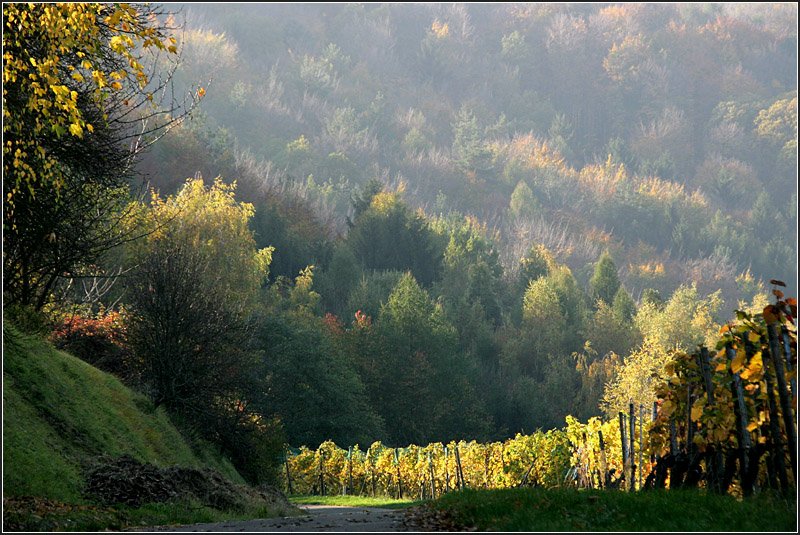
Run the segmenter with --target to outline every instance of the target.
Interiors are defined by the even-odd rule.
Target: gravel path
[[[394,510],[369,507],[329,506],[317,505],[302,505],[298,507],[309,514],[300,516],[241,521],[236,521],[178,526],[164,526],[156,529],[160,531],[201,532],[385,532],[409,531],[413,529],[404,522],[406,516],[403,510]]]

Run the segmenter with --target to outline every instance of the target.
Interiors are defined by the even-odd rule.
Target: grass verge
[[[467,490],[448,494],[431,504],[434,509],[447,511],[457,525],[491,531],[653,531],[669,532],[710,531],[797,532],[797,506],[795,498],[783,499],[765,494],[743,501],[730,496],[709,495],[699,491],[657,491],[634,493],[607,491],[589,491],[570,489],[505,489],[501,490]]]
[[[156,409],[146,397],[129,389],[117,379],[66,353],[59,351],[38,336],[21,334],[11,326],[3,325],[3,531],[89,531],[118,530],[126,527],[185,524],[277,516],[266,503],[255,501],[236,510],[220,510],[189,501],[149,504],[136,508],[121,506],[103,507],[84,494],[86,471],[105,458],[127,454],[139,461],[161,467],[174,466],[215,469],[233,483],[244,484],[243,480],[229,461],[221,456],[211,445],[199,439],[189,440],[177,430],[163,409]]]
[[[424,502],[407,499],[394,499],[386,497],[378,497],[348,496],[341,495],[337,496],[293,496],[289,497],[289,501],[296,505],[321,505],[340,506],[363,507],[372,507],[392,509],[401,509],[421,504]]]

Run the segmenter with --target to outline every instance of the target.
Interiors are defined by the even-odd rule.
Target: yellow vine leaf
[[[701,398],[696,401],[692,407],[690,415],[691,420],[696,422],[700,419],[703,413],[704,409],[705,402],[703,398]]]
[[[759,350],[751,359],[750,362],[745,370],[741,372],[741,377],[744,379],[758,382],[763,374],[763,365],[762,354]]]
[[[739,372],[744,366],[746,355],[745,351],[740,348],[736,350],[736,356],[732,359],[731,364],[731,370],[734,374]]]

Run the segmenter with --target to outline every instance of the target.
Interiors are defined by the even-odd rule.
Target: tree
[[[325,325],[324,321],[300,309],[292,308],[288,312],[268,314],[259,327],[259,347],[264,351],[262,384],[264,395],[257,405],[261,413],[277,417],[282,423],[290,444],[314,447],[328,439],[340,444],[369,443],[384,436],[383,423],[368,402],[363,383],[337,342],[336,333]]]
[[[489,164],[490,152],[485,146],[478,127],[477,119],[472,111],[467,105],[463,105],[460,110],[455,122],[452,126],[454,135],[452,150],[453,160],[464,170],[475,170],[487,168]]]
[[[373,392],[372,402],[387,423],[387,428],[394,430],[394,439],[401,443],[421,443],[457,437],[483,436],[488,429],[489,418],[474,388],[475,363],[457,352],[456,330],[445,318],[442,308],[432,302],[429,296],[410,273],[406,273],[400,280],[383,306],[376,327],[383,340],[384,353],[379,376],[378,390]],[[424,399],[425,411],[420,414],[419,401]]]
[[[178,53],[174,40],[159,8],[142,5],[96,4],[3,4],[4,32],[3,100],[4,292],[7,302],[42,308],[49,300],[58,280],[86,273],[107,250],[136,236],[135,232],[121,232],[119,222],[126,214],[120,207],[125,197],[133,157],[183,118],[188,109],[173,102],[159,102],[158,93],[168,86],[171,70],[162,78],[151,75],[160,71],[157,59],[162,52],[169,56]],[[156,117],[172,117],[165,122],[155,122]],[[193,103],[202,96],[202,90],[191,99]]]
[[[509,207],[511,214],[517,217],[530,217],[540,212],[541,207],[533,192],[524,180],[520,180],[513,191],[510,198]]]
[[[656,398],[655,391],[658,380],[669,357],[669,350],[687,351],[701,344],[712,347],[718,327],[713,318],[720,304],[719,291],[702,298],[697,291],[696,285],[679,287],[662,307],[651,301],[643,302],[634,318],[634,324],[643,337],[643,342],[627,355],[612,381],[607,383],[603,396],[602,407],[607,416],[615,416],[619,410],[625,411],[629,401],[649,407]]]
[[[620,319],[614,309],[603,301],[599,301],[596,311],[587,325],[585,335],[586,339],[590,342],[593,349],[601,357],[610,352],[620,355],[627,355],[632,348],[641,340],[630,320],[624,320]]]
[[[358,216],[347,237],[347,243],[366,270],[410,270],[423,285],[430,286],[440,270],[442,252],[428,227],[424,216],[411,210],[399,197],[398,193],[383,192],[374,195],[371,199],[369,207]]]
[[[622,323],[627,323],[631,321],[636,312],[636,304],[625,289],[624,287],[620,286],[615,295],[612,303],[611,304],[613,314],[616,320]]]
[[[607,304],[612,304],[615,296],[620,287],[620,283],[616,267],[608,251],[606,251],[601,256],[596,265],[592,276],[589,282],[592,298],[596,300],[601,299]]]
[[[236,202],[234,195],[235,185],[227,186],[219,178],[208,188],[201,179],[188,180],[178,194],[164,199],[154,194],[150,207],[144,211],[155,228],[145,241],[131,245],[131,255],[139,264],[131,280],[131,310],[130,340],[142,367],[142,380],[153,401],[188,417],[196,423],[207,421],[207,415],[216,411],[220,403],[241,401],[240,387],[253,363],[252,353],[247,351],[250,335],[249,320],[255,309],[260,288],[267,275],[272,252],[271,248],[258,250],[247,223],[254,213],[251,205]]]
[[[526,330],[534,334],[533,344],[530,350],[535,361],[522,368],[529,374],[535,376],[543,370],[542,366],[549,356],[565,352],[563,348],[566,332],[569,327],[565,316],[560,305],[559,295],[554,282],[547,277],[543,277],[531,282],[523,297],[523,325]]]
[[[556,267],[556,262],[551,252],[543,244],[537,244],[532,247],[520,261],[519,272],[519,281],[522,285],[522,289],[526,288],[530,282],[548,274]]]

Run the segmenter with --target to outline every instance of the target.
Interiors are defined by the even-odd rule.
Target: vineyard
[[[348,494],[428,499],[460,488],[507,488],[524,486],[635,489],[704,487],[714,492],[748,496],[765,487],[785,492],[796,487],[797,448],[796,427],[797,385],[796,301],[775,288],[776,303],[755,316],[737,310],[735,320],[722,327],[716,348],[699,347],[695,353],[672,352],[665,362],[657,399],[651,407],[633,406],[613,420],[590,419],[585,424],[569,416],[563,429],[541,431],[487,444],[463,441],[393,448],[376,441],[365,450],[357,445],[344,449],[327,440],[314,451],[305,447],[287,453],[282,483],[289,494]]]

